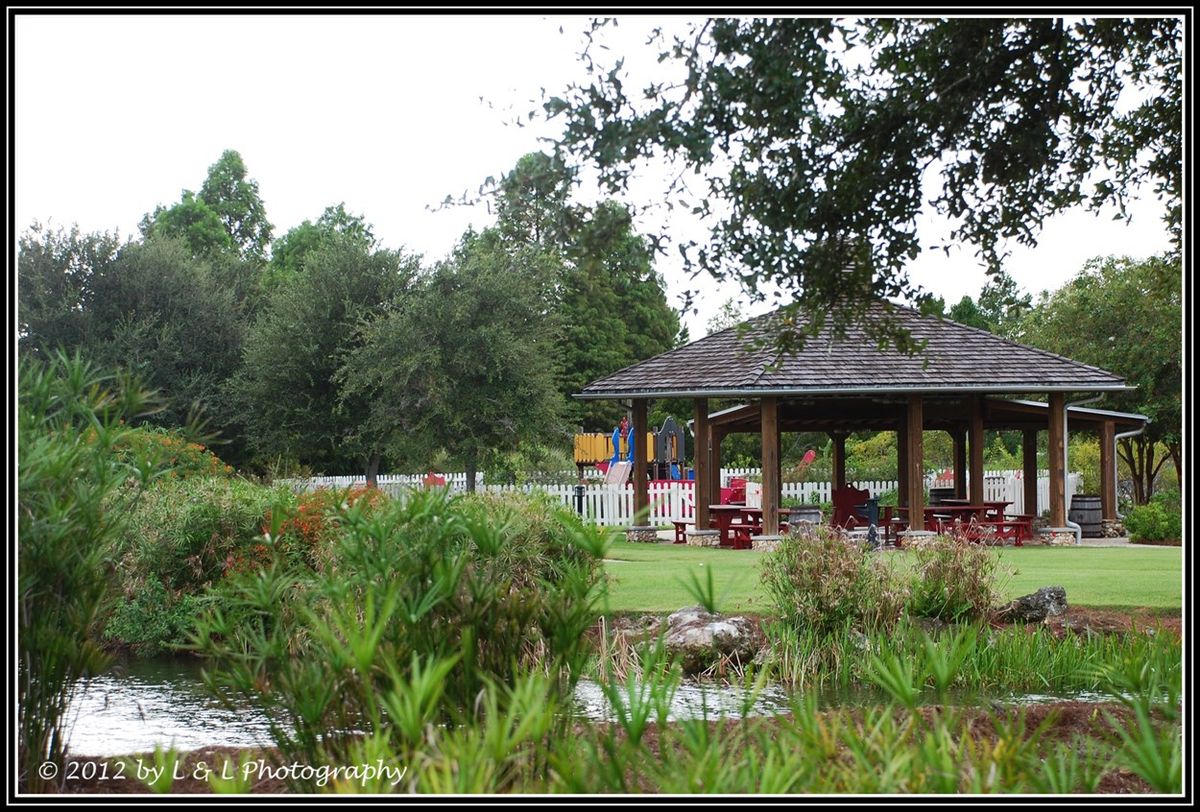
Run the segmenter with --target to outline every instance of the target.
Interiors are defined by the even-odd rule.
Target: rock
[[[1035,593],[1017,598],[1007,605],[996,610],[996,619],[1000,622],[1023,623],[1041,622],[1052,616],[1059,615],[1066,611],[1067,601],[1065,588],[1058,586],[1048,586],[1040,589]]]
[[[701,672],[725,659],[740,663],[751,663],[763,645],[763,637],[756,621],[740,616],[730,617],[711,614],[700,607],[691,607],[677,611],[668,617],[664,642],[668,651],[678,659],[685,674],[693,674]]]

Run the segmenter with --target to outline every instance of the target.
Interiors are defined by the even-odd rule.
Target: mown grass
[[[1166,613],[1182,609],[1182,550],[1167,547],[1073,548],[1026,547],[997,550],[1000,561],[1000,592],[1006,599],[1027,594],[1043,586],[1058,585],[1065,587],[1070,605],[1119,609],[1150,609]],[[696,603],[685,587],[689,571],[703,576],[704,568],[712,567],[718,608],[726,612],[765,613],[769,608],[768,596],[760,581],[760,563],[764,554],[758,552],[694,548],[681,545],[651,545],[614,542],[604,566],[610,580],[607,613],[669,612]],[[884,555],[898,556],[903,564],[906,554],[889,552]]]

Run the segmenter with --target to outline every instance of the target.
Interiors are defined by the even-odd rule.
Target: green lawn
[[[1001,583],[1001,593],[1009,599],[1044,586],[1060,585],[1066,588],[1069,604],[1093,607],[1181,609],[1181,547],[1136,547],[1122,548],[1007,548],[997,551],[1002,571],[1016,572]],[[667,545],[652,545],[615,542],[609,554],[605,570],[612,578],[608,610],[613,613],[668,612],[697,603],[683,586],[689,569],[704,578],[705,568],[712,568],[719,608],[727,612],[767,612],[767,597],[759,581],[759,563],[764,553]],[[906,558],[902,552],[886,554]]]

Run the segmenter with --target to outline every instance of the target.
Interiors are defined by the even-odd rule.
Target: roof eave
[[[949,393],[964,392],[986,394],[1044,393],[1061,392],[1113,392],[1134,391],[1136,387],[1120,384],[1044,385],[1046,384],[1025,384],[962,386],[964,385],[932,387],[928,386],[840,387],[773,389],[756,389],[736,388],[693,390],[616,390],[599,393],[580,392],[572,396],[576,399],[583,400],[690,398],[791,397],[811,395],[823,395]]]

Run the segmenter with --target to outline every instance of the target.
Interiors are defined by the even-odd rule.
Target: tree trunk
[[[473,494],[476,490],[477,459],[475,452],[472,451],[467,453],[465,457],[466,481],[466,491]]]
[[[1154,492],[1154,480],[1164,464],[1167,458],[1161,458],[1155,465],[1155,452],[1154,443],[1140,435],[1132,438],[1125,438],[1120,441],[1119,455],[1129,469],[1132,479],[1134,500],[1136,504],[1145,504],[1149,502]]]
[[[366,467],[366,486],[369,488],[378,488],[377,479],[381,461],[381,454],[375,453],[369,457]]]

